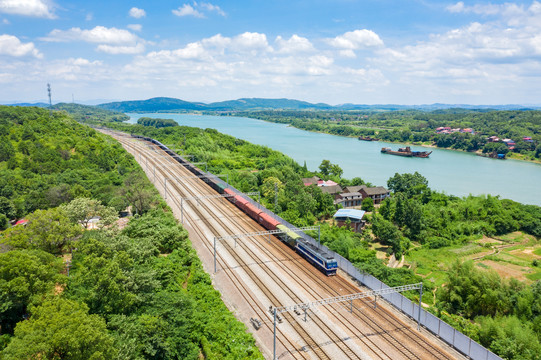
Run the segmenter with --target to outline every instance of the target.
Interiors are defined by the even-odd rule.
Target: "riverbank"
[[[488,158],[488,156],[484,156],[481,150],[473,151],[469,151],[460,149],[456,149],[448,147],[439,147],[433,143],[431,144],[426,142],[422,143],[418,142],[396,141],[384,140],[386,141],[378,140],[372,142],[376,143],[379,142],[395,144],[406,145],[419,146],[429,148],[455,151],[465,153],[470,153],[479,155]],[[506,159],[509,159],[527,162],[541,165],[541,159],[536,159],[529,156],[517,153],[510,152],[506,155]],[[288,127],[292,127],[301,130],[310,132],[330,135],[348,138],[353,138],[357,139],[359,136],[353,136],[334,134],[330,132],[312,130],[294,126],[293,124],[287,124]],[[262,119],[255,118],[251,118],[251,119],[263,121],[273,123],[280,123],[276,122]]]
[[[373,184],[385,186],[388,179],[396,173],[411,173],[417,171],[428,179],[433,190],[443,191],[460,197],[472,195],[490,194],[527,204],[541,205],[541,191],[534,180],[541,177],[541,166],[524,161],[500,161],[484,158],[470,153],[444,150],[435,147],[429,159],[406,158],[381,154],[382,143],[362,141],[352,137],[334,136],[322,133],[306,131],[281,123],[269,122],[251,118],[202,115],[170,114],[150,114],[128,114],[131,118],[129,123],[136,123],[139,117],[148,117],[171,118],[181,125],[203,128],[210,128],[256,144],[260,144],[287,154],[300,164],[306,163],[308,170],[317,170],[323,159],[339,165],[344,171],[342,176],[346,178],[360,177],[364,180]],[[421,151],[427,148],[412,146],[414,150]],[[210,147],[211,143],[200,146]]]

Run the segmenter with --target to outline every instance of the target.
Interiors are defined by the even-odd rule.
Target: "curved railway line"
[[[460,357],[454,352],[447,351],[400,319],[383,306],[373,307],[369,298],[351,302],[350,306],[334,304],[322,310],[311,313],[309,322],[301,321],[301,315],[288,313],[283,315],[287,322],[277,327],[277,339],[281,352],[279,357],[332,359],[339,358],[364,359],[450,359]],[[262,320],[263,327],[272,333],[272,316],[262,303],[261,297],[266,298],[269,304],[276,307],[364,291],[340,275],[330,278],[317,271],[291,249],[277,239],[270,242],[260,236],[238,240],[238,247],[234,248],[227,241],[223,242],[217,257],[221,275],[226,276],[256,316]],[[210,237],[265,230],[223,197],[202,201],[196,206],[192,203],[184,202],[184,218],[191,224],[190,229],[198,235],[207,251],[213,252]],[[125,137],[117,133],[108,132],[125,146],[134,155],[145,156],[146,172],[150,175],[149,162],[160,176],[155,179],[164,186],[164,178],[177,178],[194,175],[171,157],[165,156],[165,152],[152,144]],[[178,181],[169,181],[168,194],[186,197],[217,194],[200,179],[190,178],[180,186]],[[173,196],[168,196],[167,201],[180,208],[180,201]]]
[[[235,260],[237,264],[247,272],[249,276],[270,301],[275,306],[287,305],[279,301],[275,294],[261,281],[261,277],[232,249],[228,243],[224,243],[226,248]],[[195,208],[200,217],[208,226],[211,231],[213,236],[220,236],[224,234],[213,229],[218,228],[228,229],[227,234],[231,235],[243,230],[236,225],[237,231],[231,231],[227,224],[223,222],[221,217],[214,217],[213,221],[208,221],[209,215],[213,212],[208,207],[204,201],[201,205]],[[335,358],[335,355],[328,355],[321,347],[317,345],[317,341],[304,329],[296,318],[288,316],[294,329],[306,340],[308,345],[314,352],[318,358],[325,359],[330,359]],[[341,355],[351,359],[361,359],[342,339],[335,335],[332,329],[322,321],[318,320],[318,325],[325,333],[331,337],[333,343],[339,344],[338,346],[342,349],[343,353]],[[195,192],[187,188],[181,190],[175,182],[171,182],[170,186],[174,188],[176,192],[185,196],[195,196],[205,192]],[[293,297],[294,301],[301,300],[288,288],[288,294]],[[264,266],[267,275],[271,276],[275,276],[271,270]],[[199,190],[214,192],[203,183],[203,189]],[[250,258],[257,263],[258,259],[255,256]],[[220,199],[209,199],[210,202],[215,202]],[[286,284],[281,281],[281,286],[287,288]],[[168,176],[174,175],[171,171]],[[205,207],[206,211],[201,210]],[[187,172],[187,175],[192,174]]]

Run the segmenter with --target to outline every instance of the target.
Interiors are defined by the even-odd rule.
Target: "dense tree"
[[[397,254],[397,258],[400,257],[403,250],[401,241],[402,237],[400,231],[389,221],[382,218],[375,214],[373,218],[373,222],[372,226],[373,232],[376,237],[380,241],[384,244],[391,246],[392,252]]]
[[[428,190],[428,183],[427,179],[417,172],[412,174],[408,173],[400,174],[397,173],[387,181],[387,185],[390,190],[396,193],[400,192],[405,194],[408,198],[416,195],[420,195]]]
[[[142,175],[135,175],[135,174],[126,178],[124,182],[124,187],[122,187],[121,192],[122,195],[126,200],[134,209],[136,214],[143,214],[151,208],[151,204],[155,201],[156,191],[146,186],[147,182]]]
[[[16,208],[12,201],[3,196],[0,196],[0,214],[6,215],[4,216],[9,219],[13,219],[16,215]]]
[[[3,170],[0,174],[0,196],[8,199],[16,208],[16,217],[21,217],[38,209],[56,207],[77,197],[90,197],[98,199],[105,205],[118,195],[118,189],[126,177],[136,169],[136,164],[132,156],[126,155],[120,144],[110,141],[107,137],[86,126],[78,124],[63,112],[54,112],[50,118],[47,109],[0,106],[0,120],[1,134],[9,134],[9,136],[1,136],[0,144],[14,149],[14,156],[8,159],[0,160]]]
[[[50,293],[54,289],[55,285],[63,283],[65,279],[60,274],[63,265],[61,260],[47,253],[40,250],[25,251],[17,250],[13,250],[6,253],[0,253],[0,328],[2,333],[12,333],[15,323],[23,319],[23,317],[27,312],[28,305],[38,302],[45,294]]]
[[[322,160],[321,164],[319,165],[319,169],[322,174],[326,176],[327,176],[331,173],[332,163],[329,161],[331,160]]]
[[[87,228],[88,224],[92,218],[100,217],[99,225],[106,226],[112,224],[117,218],[117,212],[114,208],[103,206],[98,200],[80,197],[73,200],[67,204],[61,206],[61,207],[71,221],[76,224],[80,224],[85,228]]]
[[[71,223],[64,210],[60,208],[53,208],[46,210],[38,210],[31,214],[27,217],[28,223],[24,226],[17,226],[9,229],[0,237],[0,242],[4,243],[12,247],[22,249],[39,249],[54,254],[59,254],[66,250],[70,249],[74,239],[81,234],[81,226]]]
[[[374,206],[374,202],[372,198],[368,197],[366,197],[366,198],[362,200],[361,206],[362,210],[364,210],[368,212],[370,212],[374,211],[375,207]]]
[[[152,118],[146,117],[142,117],[137,120],[137,124],[139,124],[145,126],[151,126],[157,128],[174,127],[179,126],[178,123],[171,119]]]
[[[7,360],[32,359],[38,358],[76,360],[82,359],[97,360],[113,359],[117,351],[113,348],[113,340],[107,331],[105,321],[97,315],[88,315],[88,309],[85,305],[59,297],[54,297],[48,300],[44,301],[42,305],[31,308],[31,315],[30,319],[19,323],[15,329],[15,335],[7,347],[2,353],[2,358]]]

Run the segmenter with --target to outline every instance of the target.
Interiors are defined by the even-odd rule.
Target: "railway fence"
[[[442,320],[425,310],[421,308],[420,324],[464,355],[474,360],[502,360],[501,358],[475,341],[454,328]],[[303,232],[299,232],[298,234],[315,246],[334,256],[340,269],[365,286],[372,290],[377,290],[389,288],[389,286],[368,273],[361,271],[345,258],[329,249],[310,236]],[[414,303],[399,292],[380,296],[393,306],[412,319],[416,322],[419,312],[419,305]],[[291,229],[297,228],[243,193],[221,179],[217,179],[222,185],[227,187],[267,214]]]
[[[474,360],[501,360],[503,359],[478,343],[427,311],[421,308],[420,317],[420,324],[425,328],[464,355]],[[356,268],[351,262],[340,255],[329,249],[310,236],[303,232],[298,232],[301,237],[305,239],[322,250],[335,257],[339,268],[361,284],[372,290],[378,290],[390,287],[373,276]],[[414,303],[399,292],[380,296],[390,304],[415,321],[416,321],[419,313],[419,305]],[[216,177],[210,172],[202,172],[213,177],[213,181],[215,181],[230,189],[267,214],[284,225],[291,229],[297,229],[297,227],[291,224],[232,186],[225,181]],[[153,140],[157,144],[162,144]],[[187,162],[188,160],[182,159]]]

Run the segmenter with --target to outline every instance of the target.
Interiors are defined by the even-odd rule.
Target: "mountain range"
[[[363,105],[351,104],[331,105],[323,103],[311,103],[304,101],[283,98],[279,99],[251,98],[241,98],[241,99],[210,103],[194,102],[190,102],[174,98],[162,97],[158,97],[145,100],[112,102],[97,105],[102,108],[122,112],[153,112],[176,111],[238,111],[283,109],[292,110],[382,110],[387,111],[412,109],[430,111],[445,109],[459,108],[463,109],[498,110],[516,110],[541,109],[541,106],[507,105],[480,105],[452,104],[406,105],[389,104],[383,105]]]
[[[454,109],[479,110],[483,111],[494,110],[541,110],[541,105],[519,105],[515,104],[501,105],[446,104],[440,103],[417,105],[384,104],[374,105],[348,103],[337,105],[331,105],[323,103],[315,103],[285,98],[277,99],[255,98],[247,98],[209,103],[184,101],[180,99],[165,97],[156,97],[145,100],[117,101],[95,105],[101,108],[121,112],[133,112],[137,113],[156,112],[179,112],[202,111],[230,111],[271,110],[320,110],[337,111],[360,110],[385,111],[410,110],[432,111]],[[23,103],[9,104],[15,106],[29,106],[48,107],[46,103],[39,102],[37,103]]]

